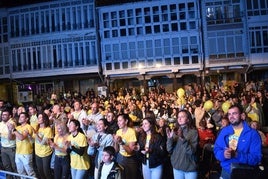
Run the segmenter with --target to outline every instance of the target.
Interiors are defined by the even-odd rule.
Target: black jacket
[[[165,159],[165,157],[167,157],[166,147],[166,143],[164,138],[163,136],[159,134],[155,134],[156,139],[153,143],[150,139],[149,148],[149,158],[145,157],[147,156],[140,152],[145,149],[145,147],[146,139],[142,138],[142,135],[139,136],[138,145],[139,143],[140,148],[138,154],[139,158],[143,164],[146,164],[146,160],[149,160],[149,168],[154,168],[162,164]]]
[[[114,162],[114,164],[111,170],[110,171],[109,176],[108,174],[107,179],[122,179],[123,167],[122,167],[116,162]],[[104,162],[101,162],[98,169],[98,177],[96,178],[100,179],[101,178],[101,174],[102,168],[104,164]]]

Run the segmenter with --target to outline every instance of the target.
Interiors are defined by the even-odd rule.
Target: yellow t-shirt
[[[52,139],[53,137],[52,129],[49,127],[45,127],[47,128],[40,128],[39,127],[38,134],[42,139],[43,140],[39,142],[39,141],[35,135],[35,154],[40,157],[44,157],[48,156],[52,154],[52,150],[49,145],[47,141],[49,140],[47,139]]]
[[[88,151],[86,150],[85,150],[83,155],[81,156],[75,152],[73,150],[70,154],[71,163],[71,167],[78,170],[86,170],[90,168],[89,157],[86,152]],[[79,132],[74,138],[72,134],[69,135],[68,140],[69,141],[71,142],[71,145],[77,148],[82,147],[87,147],[87,143],[86,136],[83,134]]]
[[[27,137],[23,140],[22,141],[17,138],[16,139],[16,153],[19,154],[32,154],[33,152],[33,145],[30,137]],[[17,127],[16,128],[17,132],[19,132],[21,134],[27,133],[25,132],[28,131],[28,136],[32,136],[33,134],[33,129],[31,125],[27,124],[23,126],[21,126],[21,125]]]
[[[238,141],[241,133],[243,129],[243,128],[239,129],[234,129],[234,134],[229,136],[229,148],[233,149],[234,150],[238,149],[237,148]]]
[[[151,134],[147,134],[146,139],[145,149],[146,148],[150,149],[149,148],[149,144],[151,139]],[[147,153],[146,156],[146,158],[149,158],[149,153]]]
[[[4,147],[16,147],[16,140],[12,140],[8,139],[8,135],[9,131],[8,130],[7,123],[14,124],[12,125],[16,126],[15,122],[11,119],[9,119],[6,123],[2,121],[0,123],[0,128],[1,142],[1,146]]]
[[[116,135],[121,136],[122,139],[125,144],[127,145],[128,143],[135,142],[137,141],[136,134],[135,130],[132,128],[128,128],[126,132],[127,133],[123,133],[122,129],[117,130]],[[132,156],[126,152],[123,147],[123,146],[120,145],[120,151],[119,149],[120,154],[126,157]]]
[[[65,144],[66,140],[67,142],[67,137],[63,136],[59,136],[58,133],[54,138],[54,142],[58,147],[63,148]],[[55,155],[60,156],[66,156],[67,154],[66,152],[62,152],[56,149],[55,150]]]
[[[34,116],[33,114],[30,118],[30,125],[35,129],[33,130],[37,130],[38,123],[38,119],[36,113]]]

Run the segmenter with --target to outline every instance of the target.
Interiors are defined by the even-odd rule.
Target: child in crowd
[[[102,154],[102,161],[99,166],[97,179],[121,179],[122,177],[121,172],[122,174],[122,168],[115,160],[116,151],[115,151],[114,147],[110,146],[108,146],[104,148]]]

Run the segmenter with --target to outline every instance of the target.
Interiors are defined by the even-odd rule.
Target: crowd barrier
[[[30,176],[24,175],[22,175],[17,173],[1,170],[0,171],[0,179],[6,179],[8,175],[9,176],[14,176],[26,179],[36,179],[38,178]]]

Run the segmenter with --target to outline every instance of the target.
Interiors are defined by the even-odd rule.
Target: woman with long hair
[[[65,144],[67,141],[69,135],[67,126],[65,122],[57,122],[56,125],[56,129],[57,133],[54,138],[54,140],[50,142],[50,146],[54,149],[55,154],[54,173],[54,178],[57,179],[68,179],[70,175],[70,158],[67,152],[66,153],[67,147]]]
[[[49,121],[49,117],[44,113],[38,113],[37,115],[38,119],[38,123],[37,128],[34,132],[35,132],[35,156],[36,164],[39,174],[40,178],[45,179],[51,179],[52,177],[51,172],[50,165],[52,154],[52,150],[49,144],[49,142],[53,137],[53,133],[51,127],[50,129]]]
[[[80,122],[78,120],[72,119],[69,124],[69,130],[70,134],[66,143],[67,149],[67,153],[70,153],[71,167],[71,173],[72,179],[82,179],[86,177],[88,169],[90,168],[89,157],[87,154],[87,139],[80,126]]]
[[[144,118],[142,122],[142,130],[140,133],[138,140],[138,144],[139,154],[142,164],[142,168],[143,178],[146,179],[161,179],[162,175],[164,158],[166,157],[166,145],[164,137],[159,134],[156,129],[157,129],[155,121],[155,119],[149,118]]]
[[[93,138],[89,138],[88,141],[89,146],[87,152],[90,156],[94,156],[94,167],[95,165],[94,178],[97,179],[98,177],[98,172],[99,164],[101,163],[102,159],[102,155],[103,149],[107,146],[113,146],[113,137],[112,135],[107,133],[106,130],[108,126],[108,123],[106,119],[105,118],[101,118],[97,123],[96,125],[97,131],[92,137]]]
[[[197,156],[196,151],[197,153],[198,139],[198,132],[194,125],[194,123],[190,112],[186,110],[182,110],[178,112],[177,119],[177,129],[171,131],[167,130],[167,150],[171,155],[171,162],[173,169],[174,179],[183,179],[181,178],[190,179],[196,179],[197,177]]]
[[[120,114],[117,119],[119,128],[116,133],[114,137],[114,146],[116,150],[118,153],[117,158],[117,162],[124,167],[124,174],[125,178],[127,173],[127,179],[137,179],[138,177],[138,169],[137,171],[138,165],[137,158],[136,158],[134,150],[137,142],[136,134],[135,130],[131,127],[129,127],[129,122],[130,124],[131,120],[128,115],[129,114]]]

